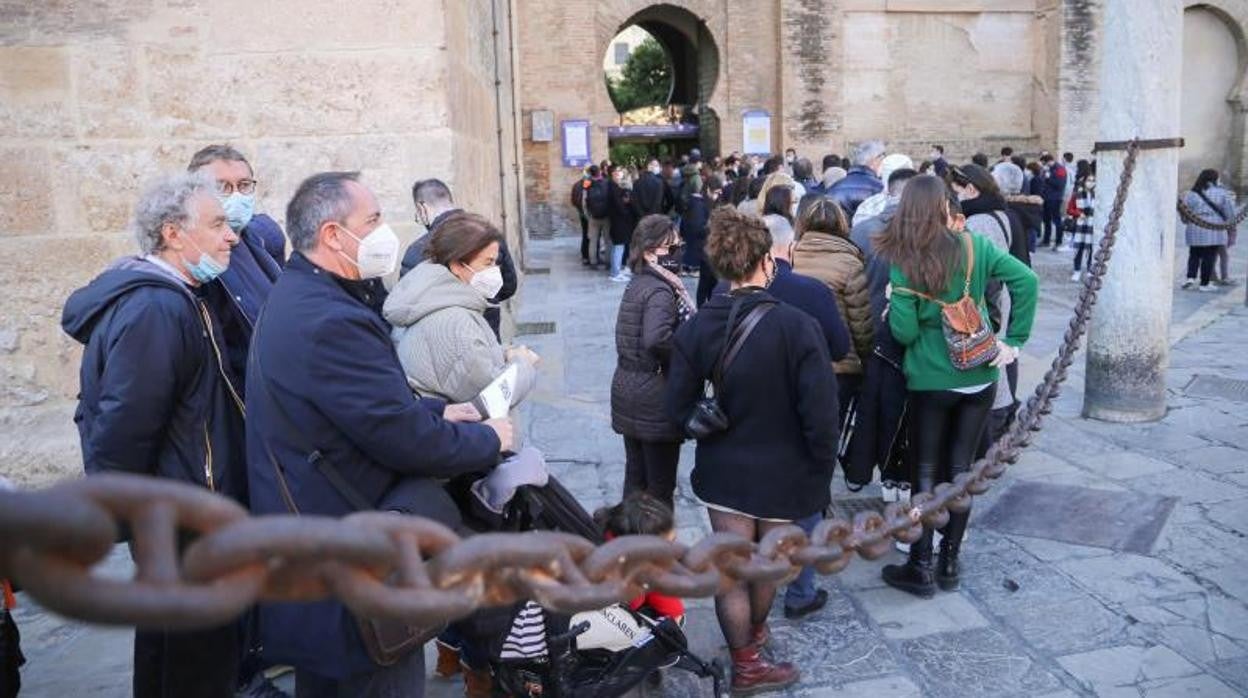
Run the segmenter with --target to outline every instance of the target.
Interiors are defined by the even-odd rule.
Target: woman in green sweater
[[[958,474],[969,470],[993,402],[999,369],[1013,362],[1029,336],[1034,317],[1038,285],[1036,275],[1022,263],[987,240],[959,229],[957,204],[941,179],[928,175],[915,178],[906,186],[897,214],[876,241],[878,253],[891,263],[888,322],[895,339],[906,348],[903,367],[907,382],[913,460],[912,486],[916,492],[932,492],[938,483],[952,481]],[[942,304],[956,304],[967,288],[985,323],[989,323],[984,298],[989,281],[1004,282],[1012,300],[1007,335],[996,338],[996,356],[991,361],[964,370],[954,366],[942,325]],[[920,540],[911,546],[907,564],[886,566],[882,572],[886,584],[924,598],[933,596],[937,585],[947,590],[958,588],[958,552],[970,512],[952,513],[942,535],[936,574],[932,569],[932,530],[926,527]]]

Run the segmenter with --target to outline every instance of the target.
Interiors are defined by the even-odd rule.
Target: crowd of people
[[[1017,408],[1017,359],[1031,329],[1039,286],[1029,258],[1039,247],[1075,244],[1074,273],[1090,262],[1096,164],[1045,155],[1029,163],[1003,150],[1001,161],[951,165],[938,145],[922,164],[867,140],[847,159],[827,154],[819,171],[796,153],[703,159],[696,149],[679,162],[651,159],[639,169],[606,163],[588,167],[571,190],[582,228],[581,263],[625,285],[616,325],[617,362],[611,385],[611,427],[623,437],[625,472],[620,505],[603,512],[606,535],[672,534],[681,444],[697,441],[691,487],[714,529],[756,540],[789,522],[811,531],[827,513],[836,463],[854,491],[880,477],[886,501],[900,501],[958,477],[1009,425]],[[190,483],[235,499],[254,513],[340,517],[361,510],[395,511],[458,526],[463,505],[444,484],[468,476],[479,505],[496,513],[519,486],[546,483],[542,454],[517,445],[509,409],[523,402],[538,379],[540,356],[501,339],[499,305],[517,291],[518,276],[505,237],[489,220],[461,209],[445,182],[429,177],[411,187],[417,222],[428,232],[404,250],[371,188],[354,172],[323,172],[304,179],[285,208],[285,229],[256,207],[257,175],[247,157],[229,145],[213,145],[194,153],[185,172],[160,177],[139,196],[133,222],[139,254],[118,259],[66,300],[62,329],[84,347],[76,416],[86,474],[127,471]],[[242,622],[191,632],[139,628],[134,637],[135,696],[279,695],[263,672],[274,663],[294,667],[297,697],[422,695],[425,673],[422,651],[380,659],[371,629],[337,600],[262,604]],[[743,582],[720,591],[714,609],[732,657],[732,690],[740,694],[781,688],[798,681],[799,669],[771,655],[767,620],[777,585]],[[970,513],[961,513],[908,547],[908,561],[882,570],[886,584],[924,598],[958,586],[958,555]],[[464,672],[467,695],[490,695],[490,665],[453,624],[439,638],[439,675]],[[820,610],[828,598],[807,568],[784,590],[784,616],[797,620]],[[1187,231],[1202,289],[1216,279],[1214,265],[1235,236]],[[1235,201],[1205,172],[1188,197],[1188,207],[1229,220]],[[680,601],[648,593],[634,602],[683,621]],[[502,408],[481,398],[504,377],[508,384]]]

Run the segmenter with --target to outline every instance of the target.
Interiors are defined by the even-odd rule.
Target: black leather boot
[[[936,587],[933,577],[932,564],[932,530],[925,528],[919,540],[911,544],[908,561],[902,565],[888,565],[883,568],[882,575],[883,581],[890,586],[922,598],[930,598],[935,595]]]
[[[949,521],[942,531],[942,536],[936,568],[935,580],[940,589],[950,591],[958,589],[960,584],[958,556],[961,542],[969,520],[969,511],[961,514],[951,513]]]

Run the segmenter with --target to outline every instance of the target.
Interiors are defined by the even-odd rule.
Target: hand
[[[539,364],[541,360],[540,356],[526,346],[522,345],[519,345],[509,348],[505,353],[505,360],[510,363],[517,361],[523,361],[535,365]]]
[[[998,354],[991,362],[992,367],[1002,368],[1014,362],[1018,358],[1020,351],[1017,349],[998,340],[997,342],[998,350]]]
[[[515,450],[515,443],[514,426],[510,419],[505,418],[501,419],[494,419],[485,421],[484,424],[494,430],[498,437],[500,442],[500,453]]]
[[[478,410],[472,405],[468,403],[447,404],[442,416],[446,421],[453,422],[481,422],[482,416]]]

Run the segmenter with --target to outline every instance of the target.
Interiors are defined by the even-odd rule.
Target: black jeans
[[[135,630],[133,688],[135,698],[172,698],[176,697],[211,698],[233,698],[237,687],[239,664],[239,628],[235,623],[214,629],[186,632],[171,632],[144,630]]]
[[[1043,236],[1042,245],[1049,245],[1052,238],[1054,227],[1056,230],[1055,245],[1060,246],[1063,240],[1063,201],[1045,199],[1043,206]]]
[[[705,259],[700,262],[699,274],[699,278],[696,290],[696,303],[699,308],[713,295],[714,288],[718,284],[718,280],[713,269]]]
[[[1081,262],[1086,253],[1087,261],[1087,265],[1090,272],[1093,259],[1093,247],[1091,243],[1078,243],[1074,260],[1074,271],[1081,271],[1082,267]]]
[[[644,491],[672,507],[674,502],[674,494],[681,442],[658,442],[642,440],[625,436],[624,440],[626,457],[624,489],[624,494],[638,490]]]
[[[913,452],[912,492],[932,492],[937,484],[952,481],[958,474],[968,471],[976,455],[995,396],[996,388],[993,384],[976,393],[966,394],[950,391],[912,391],[909,395],[911,445]],[[951,513],[949,521],[942,533],[948,544],[956,548],[960,543],[970,516],[969,510],[961,514]],[[930,553],[933,531],[926,529],[916,545]]]
[[[417,649],[389,667],[379,667],[373,672],[357,675],[341,680],[332,680],[298,669],[295,676],[295,698],[420,698],[424,696],[425,678],[424,647]]]
[[[1187,279],[1194,279],[1199,271],[1200,286],[1209,286],[1218,254],[1219,246],[1211,245],[1207,246],[1190,246],[1187,267]]]
[[[580,250],[582,261],[589,261],[589,256],[588,219],[583,215],[579,217],[582,234],[581,245]]]

